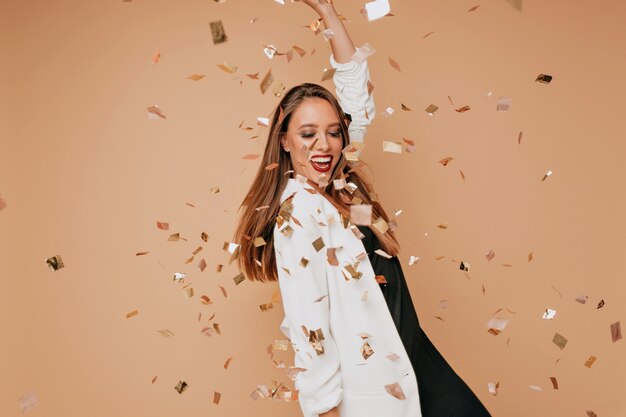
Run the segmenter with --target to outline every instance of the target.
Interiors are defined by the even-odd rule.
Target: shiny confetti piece
[[[360,352],[361,350],[361,354],[366,361],[370,356],[372,356],[374,352],[368,342],[364,342],[364,343],[361,347]]]
[[[222,293],[225,298],[230,299],[226,290],[223,286],[219,286],[218,284],[218,286],[221,290]]]
[[[373,251],[377,254],[387,259],[391,259],[393,257],[381,249],[376,249],[378,250]]]
[[[219,187],[211,187],[210,189],[210,193],[212,194],[216,194],[219,193],[220,190]]]
[[[226,361],[223,366],[225,370],[226,369],[227,369],[231,362],[233,358],[234,357],[229,357]]]
[[[444,166],[444,167],[448,165],[450,161],[451,161],[455,158],[451,157],[447,157],[445,158],[444,158],[439,161],[438,162]]]
[[[367,302],[368,296],[368,291],[366,291],[362,294],[361,299],[362,302]]]
[[[331,28],[322,31],[322,34],[325,40],[328,41],[332,38],[334,37],[335,33],[333,29]]]
[[[441,300],[439,303],[439,308],[444,309],[446,309],[448,305],[448,300]]]
[[[184,281],[184,279],[186,275],[185,273],[175,272],[173,277],[173,281],[185,282]]]
[[[62,260],[60,255],[56,255],[52,257],[45,259],[45,261],[49,268],[52,272],[56,271],[64,267],[64,263]]]
[[[151,58],[152,64],[158,64],[160,60],[161,56],[161,54],[159,50],[157,49],[152,56],[152,60]]]
[[[264,47],[263,51],[268,58],[269,59],[273,59],[277,51],[276,47],[273,45],[264,45]]]
[[[159,118],[166,119],[166,117],[158,106],[159,105],[155,105],[147,107],[148,113],[148,117],[151,119],[157,119]]]
[[[411,266],[416,263],[420,261],[421,258],[414,256],[410,255],[408,263],[410,267]]]
[[[308,335],[309,337],[309,342],[312,346],[318,356],[323,354],[324,352],[324,348],[321,343],[321,341],[325,339],[322,331],[320,327],[319,329],[315,330],[310,330]]]
[[[528,262],[530,263],[533,259],[533,254],[531,251],[528,255]]]
[[[555,333],[552,342],[562,350],[564,349],[568,341],[567,339],[558,333]]]
[[[493,318],[492,318],[487,322],[488,332],[496,336],[504,330],[507,325],[509,321],[509,319],[495,317]]]
[[[497,102],[496,110],[499,111],[508,111],[512,102],[512,99],[507,97],[500,97]]]
[[[207,265],[207,264],[204,258],[202,258],[198,263],[197,265],[201,272],[202,272],[206,269]]]
[[[384,113],[385,117],[388,117],[392,115],[395,111],[393,108],[389,107],[387,108],[386,108]]]
[[[471,108],[469,105],[466,105],[455,109],[456,112],[463,113],[472,109]]]
[[[597,308],[598,309],[602,308],[605,304],[604,300],[602,298],[601,301],[598,303]]]
[[[466,271],[464,272],[469,272],[470,266],[470,264],[466,262],[461,261],[459,268],[461,270]]]
[[[534,385],[529,385],[529,388],[534,391],[538,391],[536,392],[542,391],[542,388],[540,386]]]
[[[180,380],[178,384],[175,386],[175,390],[180,394],[185,390],[188,385],[185,381]]]
[[[550,170],[546,172],[547,173],[543,175],[545,176],[543,176],[541,181],[545,181],[546,179],[552,175],[552,171]]]
[[[395,353],[393,353],[388,355],[385,357],[392,361],[397,361],[401,359],[401,357]]]
[[[616,323],[611,324],[611,333],[612,341],[613,343],[621,339],[622,339],[621,326],[620,321],[614,322]]]
[[[375,54],[376,51],[368,44],[370,43],[366,43],[357,49],[351,58],[351,61],[355,62],[360,64],[370,57]],[[371,90],[368,83],[368,91],[371,95]],[[373,89],[373,85],[371,88]]]
[[[586,410],[587,416],[590,417],[597,417],[597,415],[594,411],[590,410]]]
[[[439,107],[433,104],[431,104],[424,110],[431,116],[433,116],[435,112],[439,109]]]
[[[402,143],[398,142],[389,141],[383,140],[383,152],[396,153],[402,153]]]
[[[241,272],[233,278],[235,285],[238,285],[245,280],[245,276],[243,272]]]
[[[207,305],[212,304],[212,302],[208,296],[206,295],[202,295],[200,298],[201,303]]]
[[[206,76],[203,74],[193,74],[187,77],[186,78],[190,80],[197,81],[198,81],[204,78]]]
[[[261,117],[257,117],[257,125],[265,127],[268,127],[269,123],[269,118]]]
[[[259,236],[254,239],[253,243],[255,247],[260,247],[266,245],[266,240],[265,242],[264,238]]]
[[[330,265],[334,266],[338,266],[339,262],[336,255],[336,249],[338,248],[327,248],[327,261]]]
[[[218,21],[210,22],[210,26],[212,38],[214,44],[219,44],[227,41],[228,39],[224,29],[223,24],[221,20]]]
[[[271,73],[271,69],[270,69],[263,78],[260,83],[260,87],[262,94],[264,94],[270,86],[273,83],[274,79]]]
[[[534,81],[546,84],[548,84],[551,82],[552,78],[552,76],[551,75],[543,74],[539,74]]]
[[[391,384],[385,385],[385,388],[388,393],[398,399],[402,400],[406,399],[406,398],[403,391],[401,387],[398,383],[395,383]]]
[[[367,3],[363,5],[368,21],[373,21],[381,18],[387,15],[390,11],[390,5],[388,0],[376,0]]]
[[[542,318],[548,320],[550,320],[554,318],[556,314],[556,311],[548,308],[545,311]]]
[[[155,376],[151,381],[151,382],[153,385],[156,381],[158,376]]]
[[[173,332],[168,329],[161,329],[157,331],[164,337],[170,337],[175,335]]]
[[[400,66],[395,60],[390,57],[388,57],[388,60],[390,64],[393,68],[399,72],[401,72]]]
[[[465,176],[462,170],[459,170],[462,180],[465,181]]]
[[[516,10],[521,11],[522,9],[522,0],[506,0],[507,2],[513,6]]]
[[[260,155],[258,154],[246,154],[240,159],[249,160],[253,160],[258,159]]]
[[[221,333],[219,323],[213,323],[213,327],[217,334],[221,335]]]
[[[6,200],[3,198],[1,194],[0,195],[0,211],[6,208],[7,206]]]
[[[589,368],[591,368],[594,363],[597,359],[598,358],[592,355],[586,360],[584,365]]]
[[[425,38],[429,36],[435,32],[433,31],[432,31],[428,33],[421,38]]]
[[[367,204],[362,204],[358,205],[350,205],[350,222],[355,225],[370,225],[372,222],[372,206]]]
[[[332,78],[336,72],[336,68],[325,68],[324,67],[322,76],[321,81],[324,81],[332,79]]]
[[[169,223],[165,222],[157,221],[156,224],[158,229],[163,230],[169,230]]]
[[[374,227],[383,235],[388,231],[389,227],[388,223],[381,217],[373,221],[372,226]]]
[[[316,251],[319,252],[325,245],[321,236],[319,238],[312,242],[312,244]]]
[[[387,284],[387,281],[384,275],[377,275],[376,274],[375,279],[378,284]]]
[[[18,402],[21,412],[24,413],[28,412],[38,406],[38,402],[35,391],[29,392],[19,397]]]
[[[575,300],[580,303],[584,305],[585,304],[586,304],[588,297],[587,295],[578,295]]]
[[[472,7],[467,11],[470,12],[477,10],[480,6],[481,5],[477,5]]]
[[[286,87],[281,81],[277,81],[276,85],[274,86],[273,91],[274,96],[279,97],[282,95],[286,88]]]
[[[218,67],[224,71],[231,74],[236,72],[238,68],[237,66],[229,64],[225,62],[221,64],[217,64]]]
[[[220,393],[216,391],[214,392],[213,403],[217,405],[218,405],[221,398],[221,393]]]
[[[523,135],[523,131],[520,131],[519,135],[518,136],[518,144],[521,144],[521,142]]]
[[[495,257],[495,252],[492,250],[488,250],[490,251],[485,254],[485,258],[489,261]]]
[[[551,383],[552,381],[553,389],[558,390],[559,388],[558,383],[556,377],[550,377]]]
[[[194,293],[193,288],[191,287],[187,288],[184,288],[185,297],[188,298],[189,298],[193,297]]]
[[[415,143],[413,140],[405,138],[402,138],[403,142],[404,140],[405,147],[405,151],[409,153],[414,153],[416,149]]]
[[[126,314],[126,317],[127,319],[132,317],[138,315],[138,310],[133,310],[135,311],[132,311]]]
[[[138,252],[137,251],[136,256],[142,256],[150,253],[146,251],[147,252]]]
[[[500,383],[500,382],[495,383],[489,382],[488,385],[488,390],[493,396],[497,396],[498,392],[497,391],[499,387]]]

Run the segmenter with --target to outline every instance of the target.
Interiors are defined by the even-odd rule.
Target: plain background
[[[250,392],[275,380],[293,387],[284,370],[273,366],[265,348],[281,335],[282,304],[264,313],[258,305],[271,302],[278,285],[244,282],[236,287],[232,279],[238,272],[221,246],[232,238],[238,208],[260,161],[242,159],[243,155],[263,153],[268,128],[256,125],[256,117],[268,117],[279,99],[271,91],[279,81],[288,87],[308,80],[332,88],[332,81],[321,82],[322,70],[329,66],[329,43],[305,27],[317,17],[302,4],[269,0],[183,1],[1,1],[0,12],[0,192],[8,206],[0,212],[0,330],[0,416],[20,416],[19,397],[34,391],[39,404],[28,416],[299,416],[297,403],[250,398]],[[585,416],[588,409],[603,417],[626,416],[624,389],[626,341],[611,342],[610,324],[626,320],[626,223],[624,122],[626,6],[619,0],[575,2],[525,0],[520,11],[505,0],[465,1],[391,1],[393,15],[370,23],[360,15],[361,1],[335,0],[357,45],[368,42],[377,52],[369,61],[378,114],[367,136],[363,159],[370,165],[381,200],[389,213],[399,211],[400,257],[422,326],[438,348],[496,417]],[[382,141],[415,140],[415,153],[383,153]],[[284,55],[268,59],[262,46],[272,44],[283,54],[297,44],[308,53],[289,62]],[[213,45],[208,22],[222,20],[229,41]],[[276,82],[264,96],[250,74],[264,75],[270,68]],[[497,337],[486,331],[491,317],[509,318],[509,325]],[[66,267],[52,273],[44,259],[60,254]],[[168,119],[149,119],[147,107],[158,104]],[[276,363],[292,364],[292,351],[275,354]],[[512,98],[508,112],[495,110],[499,97]],[[563,351],[551,342],[556,332],[569,340]],[[219,324],[222,335],[204,336],[202,328]],[[554,77],[550,85],[534,82],[540,72]],[[239,67],[232,75],[216,65],[226,63]],[[175,271],[188,274],[183,284],[172,281]],[[554,320],[541,319],[546,308],[557,310]],[[181,379],[189,385],[181,395],[173,389]],[[497,397],[490,394],[487,383],[500,383]],[[423,110],[432,103],[440,107],[432,117]],[[167,242],[170,233],[180,233],[186,240]],[[590,369],[583,364],[591,354],[599,358]],[[158,230],[156,221],[169,222],[170,231]],[[185,298],[184,285],[194,287],[194,297]],[[204,247],[189,264],[184,263],[198,246]],[[471,265],[468,274],[458,269],[461,260]],[[175,335],[166,339],[157,330],[170,329]],[[162,54],[159,64],[151,63],[157,49]],[[208,266],[202,273],[196,264],[203,258]],[[198,82],[186,78],[191,74],[205,74]],[[200,296],[207,295],[214,304],[202,305]],[[400,73],[389,64],[389,56],[400,65]],[[222,393],[220,403],[212,404],[215,391]],[[581,295],[589,296],[585,305],[574,300]],[[484,255],[491,249],[496,255],[489,262]],[[553,389],[550,377],[556,377],[560,389]],[[463,113],[453,110],[466,105],[472,109]],[[410,255],[422,260],[409,267]],[[437,161],[452,156],[447,167]]]

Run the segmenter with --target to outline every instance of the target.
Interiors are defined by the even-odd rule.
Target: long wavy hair
[[[281,145],[281,140],[286,133],[293,113],[305,100],[312,98],[320,98],[329,102],[339,118],[344,150],[349,146],[349,139],[347,118],[334,95],[324,87],[311,83],[304,83],[291,88],[283,97],[273,113],[266,145],[263,156],[255,177],[239,209],[241,213],[232,242],[240,244],[230,261],[237,259],[239,268],[250,281],[277,281],[276,260],[274,250],[273,232],[280,206],[280,198],[294,169],[290,156]],[[356,163],[347,160],[342,151],[339,161],[334,168],[326,186],[321,188],[311,181],[307,181],[328,199],[345,218],[349,219],[351,202],[355,196],[360,199],[362,204],[372,204],[372,218],[375,220],[381,217],[389,223],[390,219],[378,201],[371,183],[360,170],[367,164],[360,161]],[[369,226],[379,240],[381,249],[394,257],[399,253],[400,247],[391,229],[382,235],[376,227]],[[351,194],[344,189],[336,190],[332,181],[343,178],[357,186],[356,190]],[[263,238],[265,245],[255,246],[254,241],[258,236]],[[269,170],[265,167],[274,163],[279,164],[276,168]]]

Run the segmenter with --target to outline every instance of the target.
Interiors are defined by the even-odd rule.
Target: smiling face
[[[281,139],[281,144],[284,150],[289,153],[293,167],[296,173],[304,176],[317,184],[322,180],[328,181],[335,167],[339,161],[343,147],[343,138],[339,118],[333,107],[327,100],[316,97],[304,99],[295,111],[294,110],[289,121],[287,132]]]

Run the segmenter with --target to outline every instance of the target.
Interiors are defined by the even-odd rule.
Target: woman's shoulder
[[[326,213],[328,209],[326,202],[326,198],[313,187],[304,180],[299,177],[289,180],[281,196],[281,202],[276,224],[280,227],[283,221],[295,223],[295,226],[303,227],[303,223],[310,223],[309,227],[315,224],[321,225],[325,223]]]

